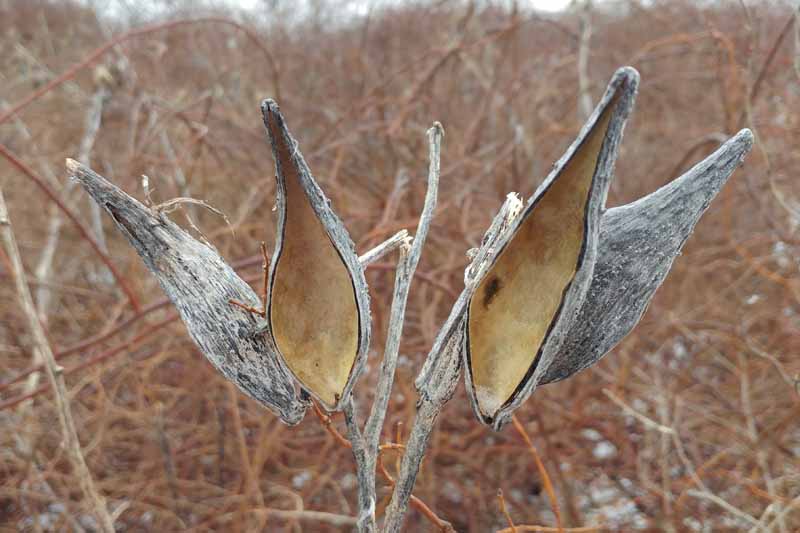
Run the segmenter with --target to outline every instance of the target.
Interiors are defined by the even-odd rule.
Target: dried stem
[[[588,69],[590,50],[590,44],[592,32],[591,15],[591,0],[584,0],[580,15],[580,35],[577,65],[579,93],[578,92],[579,123],[582,123],[589,118],[593,110],[593,102],[591,96]]]
[[[61,430],[72,465],[78,478],[79,486],[98,521],[100,528],[107,533],[114,533],[113,521],[106,508],[104,500],[95,487],[89,470],[83,456],[68,401],[68,395],[62,370],[57,364],[35,309],[32,297],[27,284],[25,272],[11,225],[2,191],[0,191],[0,228],[7,253],[11,263],[19,300],[22,310],[27,317],[34,342],[38,351],[42,355],[49,381],[54,391]]]
[[[403,457],[400,473],[396,481],[391,500],[386,512],[384,524],[384,533],[395,533],[401,530],[408,504],[425,451],[437,417],[443,405],[421,399],[410,435],[406,445],[406,452]]]
[[[348,431],[348,436],[356,465],[358,484],[358,498],[359,510],[357,522],[357,527],[360,532],[376,532],[375,511],[375,461],[367,450],[365,439],[359,427],[354,399],[352,395],[343,403],[343,410]]]
[[[512,423],[515,429],[525,442],[533,458],[539,473],[542,479],[543,485],[550,501],[556,521],[556,526],[559,532],[563,532],[563,528],[558,501],[552,483],[536,448],[523,426],[515,415],[512,415]]]
[[[385,417],[393,384],[402,333],[409,290],[430,226],[436,208],[440,170],[441,144],[444,132],[440,123],[436,122],[428,131],[429,143],[429,167],[427,192],[417,231],[410,248],[406,253],[401,247],[401,254],[396,273],[395,290],[392,303],[387,340],[376,395],[364,433],[371,455],[377,457],[377,446]]]
[[[71,209],[66,206],[48,184],[32,169],[1,143],[0,146],[0,154],[4,157],[16,168],[35,183],[56,205],[73,224],[79,232],[81,236],[90,246],[108,269],[126,295],[133,309],[138,312],[141,307],[132,290],[127,284],[125,280],[99,242],[91,235],[89,231],[81,222]]]
[[[90,155],[100,128],[104,103],[110,93],[105,87],[100,87],[92,97],[91,103],[86,115],[84,133],[80,143],[79,154],[79,160],[84,164],[89,164]],[[43,281],[49,280],[56,251],[60,240],[63,217],[58,209],[54,208],[49,221],[47,240],[40,254],[38,263],[35,270],[36,280]],[[51,298],[54,293],[51,289],[45,286],[41,286],[36,290],[35,299],[37,312],[46,328],[48,320],[47,310],[50,309]],[[27,394],[33,391],[38,387],[40,374],[34,371],[27,380],[24,389]],[[76,182],[69,181],[64,187],[61,193],[65,200],[74,187]],[[32,363],[35,367],[41,365],[41,355],[35,351]],[[90,206],[93,215],[99,211],[99,207],[93,201]],[[98,242],[104,253],[108,253],[104,241],[101,237]],[[101,236],[102,227],[95,225],[95,236]]]
[[[384,521],[384,533],[396,533],[401,529],[413,487],[437,417],[454,392],[460,375],[461,359],[461,341],[463,314],[470,292],[465,290],[454,306],[449,317],[440,331],[416,383],[420,396],[417,412],[402,461],[400,471]],[[486,234],[481,247],[475,254],[472,262],[465,272],[465,281],[468,288],[473,289],[490,264],[487,259],[502,239],[506,238],[512,222],[520,212],[522,204],[517,195],[509,194]]]
[[[518,531],[514,524],[513,520],[508,510],[502,489],[498,489],[497,494],[498,504],[502,514],[503,514],[509,526],[511,533],[518,533]]]
[[[344,410],[357,468],[359,483],[359,531],[374,531],[376,527],[375,521],[376,467],[379,451],[379,442],[388,407],[399,354],[409,290],[433,217],[437,200],[440,169],[441,144],[444,133],[442,126],[437,122],[428,130],[429,146],[429,167],[426,196],[416,235],[411,245],[407,244],[407,236],[400,233],[361,257],[362,264],[376,256],[386,253],[384,248],[393,247],[399,238],[400,256],[398,261],[386,344],[375,397],[362,435],[358,428],[358,422],[353,400],[347,403]]]
[[[409,235],[407,230],[401,230],[385,241],[381,243],[359,256],[359,262],[365,267],[372,263],[376,262],[396,249],[401,248],[409,240]]]
[[[424,501],[412,495],[410,501],[411,505],[423,515],[436,527],[441,531],[446,532],[452,532],[454,530],[451,524],[437,516]],[[316,404],[312,402],[315,413],[325,428],[339,444],[347,448],[353,448],[353,443],[346,438],[333,426],[331,417],[324,413]],[[406,446],[395,443],[387,443],[379,446],[379,451],[377,463],[378,470],[386,481],[393,486],[395,482],[394,478],[391,476],[382,463],[380,453],[386,450],[404,450]],[[355,420],[355,416],[346,414],[351,408],[347,403],[343,406],[346,416],[350,416],[350,421]]]

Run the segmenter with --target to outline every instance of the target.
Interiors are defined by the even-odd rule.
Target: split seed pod
[[[469,300],[464,337],[464,349],[467,389],[477,416],[484,423],[499,428],[532,392],[552,362],[583,303],[591,282],[597,251],[600,221],[624,125],[633,105],[639,78],[635,69],[623,68],[615,73],[604,96],[575,141],[531,199],[510,230],[510,236],[495,255],[492,263]]]
[[[99,175],[75,161],[67,160],[69,174],[82,185],[100,207],[105,209],[159,283],[178,311],[191,337],[210,363],[245,393],[272,411],[289,426],[300,423],[308,406],[300,398],[293,379],[278,357],[270,336],[254,334],[259,325],[254,314],[243,312],[229,303],[231,299],[254,307],[260,300],[252,289],[224,260],[210,244],[197,240],[169,219],[158,207],[145,206]]]
[[[365,364],[369,344],[370,326],[369,298],[364,272],[350,236],[312,175],[285,123],[277,104],[270,99],[262,102],[262,112],[276,164],[278,228],[274,254],[270,265],[267,296],[267,317],[275,344],[285,364],[305,390],[330,410],[338,410],[351,391]]]
[[[540,380],[540,384],[562,380],[595,363],[629,333],[643,315],[657,288],[661,285],[696,224],[727,180],[740,165],[752,146],[753,136],[749,129],[743,129],[714,152],[683,175],[649,195],[629,204],[608,210],[601,219],[599,252],[590,288],[579,314],[554,360]]]

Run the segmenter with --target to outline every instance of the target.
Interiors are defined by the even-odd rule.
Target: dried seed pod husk
[[[294,140],[276,103],[266,99],[262,104],[263,118],[271,143],[276,166],[278,226],[276,245],[270,267],[267,300],[267,317],[275,344],[285,364],[305,390],[330,411],[338,410],[351,391],[366,362],[370,331],[369,297],[363,268],[359,262],[353,242],[341,221],[332,209],[329,201],[313,177]]]
[[[629,204],[608,210],[601,218],[598,256],[590,288],[579,313],[558,353],[542,378],[540,384],[562,380],[595,363],[632,330],[646,310],[657,289],[665,279],[673,263],[704,212],[752,147],[753,137],[750,130],[744,129],[683,175],[649,195]]]
[[[244,312],[228,303],[232,299],[253,306],[258,305],[259,299],[247,283],[239,277],[211,246],[195,239],[157,210],[151,210],[94,172],[75,161],[67,160],[69,174],[81,183],[97,204],[105,209],[152,273],[177,309],[193,340],[213,366],[248,395],[275,413],[285,424],[294,425],[301,421],[307,406],[300,398],[292,377],[284,368],[273,345],[271,337],[254,334],[259,325],[254,315]]]
[[[528,203],[469,300],[464,328],[464,353],[467,388],[475,413],[482,422],[499,429],[530,394],[555,357],[584,300],[591,281],[596,256],[600,221],[624,125],[633,105],[638,85],[638,74],[633,68],[622,68],[615,73],[602,99],[576,139]]]

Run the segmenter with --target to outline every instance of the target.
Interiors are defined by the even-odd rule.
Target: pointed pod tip
[[[750,129],[744,128],[717,148],[717,150],[702,162],[700,164],[717,161],[729,162],[733,163],[737,166],[740,165],[751,150],[754,143],[754,135]],[[732,167],[729,173],[724,176],[726,180],[735,167]]]
[[[274,148],[287,140],[288,132],[285,119],[281,113],[278,103],[270,97],[262,101],[261,105],[262,117],[270,142]]]
[[[640,81],[640,76],[638,71],[634,68],[630,66],[626,66],[618,69],[615,73],[613,77],[615,79],[621,79],[627,84],[631,86],[635,89],[639,87],[638,86]]]
[[[261,105],[262,117],[265,125],[269,126],[270,121],[275,121],[280,127],[284,122],[278,103],[274,100],[270,98],[262,100]]]
[[[752,146],[754,142],[754,135],[749,128],[744,128],[735,135],[733,139],[745,144],[747,150],[749,151]]]
[[[622,114],[622,116],[627,118],[633,108],[638,91],[640,80],[640,76],[637,70],[630,66],[626,66],[618,69],[614,74],[609,84],[609,90],[614,93],[619,92],[619,96],[622,100],[621,105],[614,111]]]
[[[267,98],[261,101],[261,108],[263,112],[273,111],[279,111],[279,107],[277,103],[273,98]]]
[[[126,203],[129,197],[112,183],[102,176],[96,173],[90,168],[71,158],[65,159],[65,165],[71,179],[78,181],[84,188],[95,200],[102,207],[106,206],[108,198],[113,198],[114,202]]]

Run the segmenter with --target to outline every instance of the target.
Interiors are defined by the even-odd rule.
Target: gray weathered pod
[[[750,150],[754,139],[750,130],[744,129],[683,175],[649,195],[629,204],[608,210],[601,219],[599,252],[590,288],[577,319],[572,325],[561,348],[539,383],[544,384],[564,379],[596,362],[632,330],[644,313],[656,290],[661,284],[696,224],[713,199]]]
[[[237,275],[211,247],[196,240],[156,210],[151,210],[97,174],[73,160],[67,160],[68,172],[82,184],[98,205],[105,209],[157,279],[166,294],[176,307],[191,336],[206,358],[227,378],[247,394],[271,410],[287,424],[297,424],[303,417],[307,406],[300,399],[292,378],[280,362],[270,335],[253,335],[259,324],[253,314],[243,312],[230,304],[228,300],[236,300],[252,306],[259,306],[259,299],[249,285]]]
[[[370,332],[369,296],[364,273],[353,243],[345,227],[330,206],[330,202],[314,179],[285,123],[277,104],[270,99],[262,102],[262,112],[276,164],[278,228],[273,258],[270,265],[267,298],[267,318],[275,344],[285,364],[305,390],[330,410],[338,410],[351,391],[366,362]]]
[[[483,423],[499,428],[532,392],[557,355],[583,303],[591,282],[597,253],[600,220],[625,123],[633,105],[640,77],[633,68],[622,68],[614,74],[604,95],[577,138],[534,194],[509,230],[509,236],[495,253],[487,270],[470,297],[466,312],[463,353],[467,388],[475,413]]]

